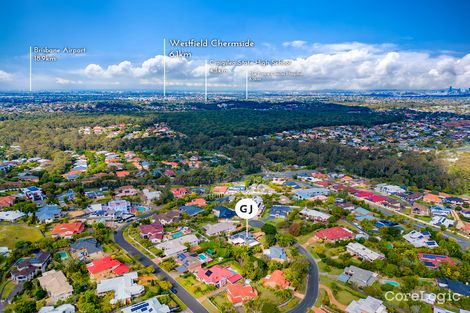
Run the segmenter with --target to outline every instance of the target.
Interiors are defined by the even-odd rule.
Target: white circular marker
[[[250,219],[254,217],[258,214],[258,209],[259,211],[258,204],[252,199],[246,198],[239,201],[238,201],[235,207],[235,211],[239,218],[246,219],[246,220]]]

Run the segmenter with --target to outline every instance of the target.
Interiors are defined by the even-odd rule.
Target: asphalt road
[[[309,270],[309,274],[307,284],[306,293],[304,297],[300,303],[294,308],[286,312],[288,313],[306,313],[307,309],[312,307],[316,301],[318,297],[319,291],[319,270],[315,260],[311,254],[301,245],[296,242],[295,246],[299,252],[305,256],[310,263]],[[264,225],[264,221],[256,220],[250,220],[249,223],[251,226],[260,228]]]
[[[308,280],[307,285],[306,292],[304,298],[296,307],[286,312],[289,313],[303,313],[307,312],[307,309],[312,307],[316,301],[318,297],[319,291],[319,272],[318,267],[315,260],[311,254],[302,246],[297,243],[295,245],[299,252],[303,254],[307,258],[310,263]]]
[[[123,236],[122,230],[128,226],[128,224],[123,227],[115,231],[113,235],[113,239],[117,244],[131,255],[137,258],[138,262],[145,266],[153,266],[157,275],[168,281],[173,285],[177,292],[177,296],[181,299],[190,310],[195,313],[209,313],[188,291],[164,271],[149,258],[132,245],[125,240]],[[297,306],[286,313],[303,313],[307,312],[307,309],[312,307],[316,301],[319,291],[319,272],[318,267],[314,258],[304,247],[297,243],[295,245],[299,252],[303,254],[307,258],[310,263],[306,292],[305,296]],[[139,219],[146,218],[156,213],[154,212],[150,212],[138,218]],[[264,222],[260,221],[261,227]]]
[[[173,285],[177,292],[177,295],[192,312],[197,313],[209,313],[204,307],[175,280],[158,266],[149,258],[142,253],[137,249],[126,241],[123,237],[122,228],[114,232],[113,238],[116,243],[127,252],[138,260],[138,262],[145,266],[145,267],[150,266],[154,267],[157,275],[168,281]]]

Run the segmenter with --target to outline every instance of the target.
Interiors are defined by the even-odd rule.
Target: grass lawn
[[[339,287],[339,290],[335,297],[340,303],[347,306],[351,303],[351,301],[360,299],[361,298],[365,296],[361,294],[361,293],[351,288],[345,284],[341,282],[332,279],[328,277],[322,276],[320,278],[320,282],[324,285],[332,289],[331,287],[333,282]]]
[[[210,313],[219,313],[219,311],[215,305],[208,299],[207,299],[203,301],[202,304],[209,312]]]
[[[322,304],[322,300],[326,297],[328,297],[326,292],[325,290],[320,288],[318,297],[315,303],[315,307],[320,307]]]
[[[280,224],[281,224],[286,221],[285,220],[284,218],[275,218],[277,219],[273,219],[266,222],[278,228]]]
[[[338,275],[342,273],[344,271],[341,269],[337,268],[330,266],[329,265],[329,270],[327,270],[328,266],[324,263],[320,261],[319,263],[318,261],[318,265],[320,272],[329,273],[329,274]]]
[[[222,292],[212,297],[210,297],[211,302],[219,309],[218,312],[219,312],[223,311],[220,309],[223,308],[225,306],[232,306],[232,304],[230,303],[225,295],[225,292]]]
[[[177,281],[187,290],[192,294],[198,298],[210,292],[215,290],[215,287],[211,286],[208,285],[199,281],[192,275],[186,275],[186,277],[183,277],[184,275],[176,278]]]
[[[282,312],[286,312],[295,307],[300,301],[300,299],[295,297],[294,297],[284,306],[283,306],[278,309]]]
[[[255,286],[258,292],[258,297],[263,300],[270,302],[277,306],[284,303],[289,300],[289,297],[285,297],[277,295],[275,291],[275,290],[265,287],[260,284]]]
[[[23,240],[24,241],[29,241],[34,242],[44,237],[38,228],[20,224],[5,224],[1,223],[0,226],[0,246],[6,246],[11,249],[15,247],[16,242]]]
[[[15,283],[14,282],[10,280],[6,280],[5,282],[0,285],[0,291],[3,287],[4,288],[2,296],[2,300],[5,300],[9,295],[13,289],[15,285]]]

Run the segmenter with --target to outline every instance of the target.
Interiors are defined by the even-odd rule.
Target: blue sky
[[[78,88],[157,88],[161,74],[158,65],[143,74],[138,70],[146,60],[160,61],[154,57],[162,53],[162,39],[219,38],[226,40],[253,39],[256,43],[256,49],[195,49],[193,60],[174,66],[175,88],[186,88],[184,84],[197,85],[199,60],[210,58],[282,58],[301,59],[303,66],[311,66],[311,71],[304,73],[304,79],[275,84],[258,83],[259,89],[286,85],[290,88],[320,89],[324,88],[353,89],[382,88],[423,88],[428,82],[430,89],[450,84],[470,88],[467,56],[470,52],[470,1],[462,1],[238,1],[231,3],[224,1],[74,1],[28,1],[4,1],[0,13],[0,89],[24,89],[28,73],[28,50],[30,45],[57,47],[70,46],[87,48],[86,56],[62,58],[54,64],[33,64],[36,86],[43,89]],[[335,84],[328,73],[345,74],[330,66],[327,56],[331,56],[337,66],[343,66],[351,58],[356,67],[347,70],[360,73],[339,84]],[[237,78],[235,73],[230,77],[209,77],[214,88],[228,88]],[[105,72],[109,66],[118,65],[124,61],[132,63],[124,73]],[[97,73],[84,72],[89,64],[99,65],[104,71]],[[394,85],[391,74],[409,77],[400,85]],[[409,69],[409,63],[417,62],[427,63],[425,67]],[[375,86],[370,82],[376,79],[379,73],[384,80],[391,79]],[[71,84],[57,84],[58,77]],[[381,63],[386,63],[387,69],[380,69]],[[447,75],[446,79],[432,78]],[[357,54],[365,50],[368,54]],[[432,75],[427,81],[425,75]],[[298,45],[288,45],[296,41]]]

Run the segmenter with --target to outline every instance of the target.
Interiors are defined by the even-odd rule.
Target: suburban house
[[[327,222],[331,215],[327,213],[318,211],[316,210],[308,209],[304,209],[298,213],[300,215],[310,220],[323,223]]]
[[[199,240],[196,235],[192,234],[187,235],[183,236],[177,238],[160,243],[156,245],[157,248],[163,251],[165,257],[173,257],[181,253],[186,252],[188,248],[187,249],[186,243],[190,246],[195,246],[199,244]]]
[[[266,276],[263,280],[264,287],[265,286],[275,289],[275,288],[286,289],[290,286],[290,284],[285,277],[284,273],[280,270],[274,270],[271,274]]]
[[[446,204],[449,204],[453,206],[460,206],[464,204],[465,200],[459,197],[451,196],[452,197],[448,197],[444,198],[443,202]]]
[[[337,203],[336,206],[338,206],[345,210],[349,211],[353,211],[356,207],[353,203],[349,202],[346,202],[342,203]]]
[[[431,221],[429,222],[432,224],[436,226],[440,226],[442,225],[448,228],[454,225],[455,224],[455,220],[447,218],[448,217],[438,216],[433,216]]]
[[[185,188],[171,188],[171,192],[175,198],[181,198],[188,193],[187,189]]]
[[[151,224],[141,224],[140,227],[140,235],[142,238],[146,238],[150,240],[150,241],[154,243],[158,243],[162,241],[163,239],[164,233],[164,229],[163,224],[157,221]]]
[[[223,195],[227,193],[229,187],[227,186],[215,186],[213,189],[213,193],[216,194]]]
[[[161,191],[152,191],[146,188],[147,189],[143,189],[143,194],[146,200],[146,202],[148,205],[152,204],[153,201],[156,200],[160,199],[161,195]]]
[[[228,234],[233,232],[237,229],[236,225],[230,222],[220,222],[216,224],[209,224],[204,226],[203,228],[208,236],[214,236],[224,234]]]
[[[29,281],[34,278],[37,273],[45,271],[47,265],[51,259],[51,255],[48,253],[40,250],[35,252],[33,256],[28,258],[22,258],[17,261],[13,266],[14,270],[11,270],[11,279],[17,282]]]
[[[424,216],[429,216],[430,211],[428,207],[425,205],[417,203],[414,203],[412,207],[411,208],[411,213],[415,215]]]
[[[60,237],[70,239],[73,235],[78,234],[84,231],[85,227],[84,223],[78,222],[72,222],[74,223],[57,224],[53,229],[50,234],[54,237]]]
[[[135,196],[139,194],[140,192],[140,191],[131,186],[122,186],[114,190],[116,197]]]
[[[157,297],[153,297],[141,302],[139,302],[130,306],[126,307],[121,310],[122,313],[149,313],[147,312],[154,313],[170,313],[171,311],[169,307],[165,304],[160,303]]]
[[[425,195],[424,195],[422,199],[425,202],[435,204],[440,204],[442,203],[442,199],[437,195],[429,193]]]
[[[186,203],[187,206],[191,206],[192,205],[200,207],[203,207],[207,205],[207,203],[205,199],[201,198],[196,198],[192,200],[191,201]]]
[[[1,211],[0,214],[0,220],[11,222],[13,222],[26,215],[22,212],[17,210],[15,211]]]
[[[313,188],[305,189],[294,192],[294,199],[299,200],[307,200],[320,196],[327,196],[330,192],[328,189],[324,188],[317,188]]]
[[[124,264],[118,260],[114,259],[110,256],[106,256],[106,257],[99,259],[87,264],[87,268],[90,274],[91,278],[99,282],[100,281],[112,277],[121,275],[129,272],[129,267]]]
[[[171,211],[169,212],[157,214],[154,218],[155,221],[159,221],[161,224],[165,225],[177,222],[179,221],[181,217],[181,213],[176,211]]]
[[[82,238],[78,240],[70,245],[72,257],[77,258],[81,260],[87,261],[91,261],[99,259],[104,257],[103,252],[96,238],[90,237]]]
[[[417,248],[425,247],[432,248],[438,247],[438,245],[436,241],[431,239],[430,237],[430,233],[426,231],[421,232],[415,231],[417,230],[413,230],[407,234],[402,237],[412,245]]]
[[[40,313],[75,313],[75,307],[71,304],[65,303],[67,304],[63,304],[54,308],[54,306],[44,306],[37,312]]]
[[[115,296],[110,301],[111,304],[122,303],[126,303],[130,302],[133,297],[141,294],[145,291],[145,287],[134,282],[139,278],[137,272],[131,272],[125,274],[122,276],[106,279],[103,280],[97,284],[97,295],[103,295],[108,292],[113,291]]]
[[[283,177],[273,177],[272,179],[272,183],[278,185],[283,185],[287,180],[287,178]]]
[[[382,193],[388,194],[389,195],[405,193],[403,192],[407,191],[399,186],[386,184],[379,184],[373,189],[376,191]]]
[[[286,261],[287,261],[287,255],[284,248],[275,246],[273,246],[268,249],[263,250],[263,254],[267,256],[268,256],[269,259],[272,260],[282,263]]]
[[[210,268],[199,268],[196,275],[197,279],[209,285],[213,285],[219,288],[225,286],[228,282],[233,284],[244,278],[240,274],[236,273],[229,269],[225,267],[219,265],[215,265]]]
[[[347,251],[349,254],[354,255],[360,258],[360,259],[372,262],[378,259],[384,259],[384,254],[373,251],[361,244],[356,242],[350,242],[346,247]]]
[[[41,223],[50,223],[52,222],[61,215],[61,210],[58,205],[46,205],[36,210],[35,215]]]
[[[9,196],[4,196],[0,197],[0,208],[4,208],[13,205],[16,199],[16,197],[11,195]]]
[[[356,220],[361,222],[365,220],[373,221],[378,219],[374,216],[374,213],[362,207],[356,207],[352,212],[354,215]]]
[[[408,201],[408,202],[413,204],[414,203],[417,201],[421,200],[424,196],[424,194],[420,192],[415,192],[408,194],[404,196],[403,197],[404,200]]]
[[[224,206],[218,205],[219,206],[215,206],[212,211],[214,215],[218,217],[220,219],[230,219],[236,216],[236,212]]]
[[[227,190],[227,193],[230,194],[234,194],[244,192],[246,189],[247,188],[243,185],[232,185],[234,186],[230,186]]]
[[[245,231],[243,231],[229,237],[228,240],[229,243],[236,245],[243,244],[252,247],[257,245],[261,243],[255,239],[253,234],[249,232],[248,233],[247,235]]]
[[[116,176],[120,178],[126,177],[130,175],[130,172],[128,171],[122,170],[124,171],[118,171],[116,172]]]
[[[437,282],[439,287],[448,289],[457,294],[468,297],[470,296],[470,285],[469,285],[457,280],[453,280],[446,278],[438,278]]]
[[[321,230],[316,233],[315,236],[317,239],[321,239],[331,241],[344,240],[348,240],[353,238],[354,234],[350,231],[344,228],[338,226],[330,228]]]
[[[343,273],[339,275],[337,279],[342,282],[348,282],[355,285],[359,287],[363,287],[372,285],[375,281],[378,275],[375,273],[352,265],[345,268]]]
[[[55,303],[60,300],[64,300],[71,296],[73,292],[73,288],[68,282],[65,276],[62,271],[49,270],[51,271],[43,273],[41,277],[38,278],[39,283],[42,288],[46,291],[50,299],[50,303],[56,304]]]
[[[273,218],[287,218],[290,213],[293,209],[294,208],[290,206],[278,205],[273,205],[269,211],[269,216]]]
[[[349,313],[385,313],[387,312],[387,308],[383,305],[383,301],[370,296],[369,296],[365,299],[353,300],[346,308],[346,312]]]
[[[295,182],[291,181],[287,181],[282,184],[282,185],[286,187],[288,187],[294,189],[298,189],[302,188]]]
[[[228,299],[233,305],[237,306],[241,305],[244,301],[252,300],[253,299],[257,296],[257,292],[254,288],[249,285],[236,284],[232,284],[232,285],[227,286],[226,293]]]
[[[199,268],[200,268],[202,264],[212,261],[212,259],[208,255],[204,253],[200,254],[194,253],[190,253],[184,252],[186,253],[181,253],[176,256],[175,260],[178,265],[176,269],[178,272],[183,273],[188,271],[192,273],[197,272]]]
[[[22,188],[22,193],[29,199],[34,202],[39,201],[41,201],[45,199],[45,196],[41,188],[34,186],[29,186],[31,187]]]
[[[200,207],[194,205],[190,205],[188,206],[183,206],[179,207],[180,211],[187,214],[191,217],[195,216],[203,212],[204,210]]]
[[[440,264],[445,262],[452,266],[454,266],[457,264],[449,257],[450,256],[425,253],[418,253],[418,257],[420,261],[424,263],[426,267],[431,269],[435,269],[439,268]]]

